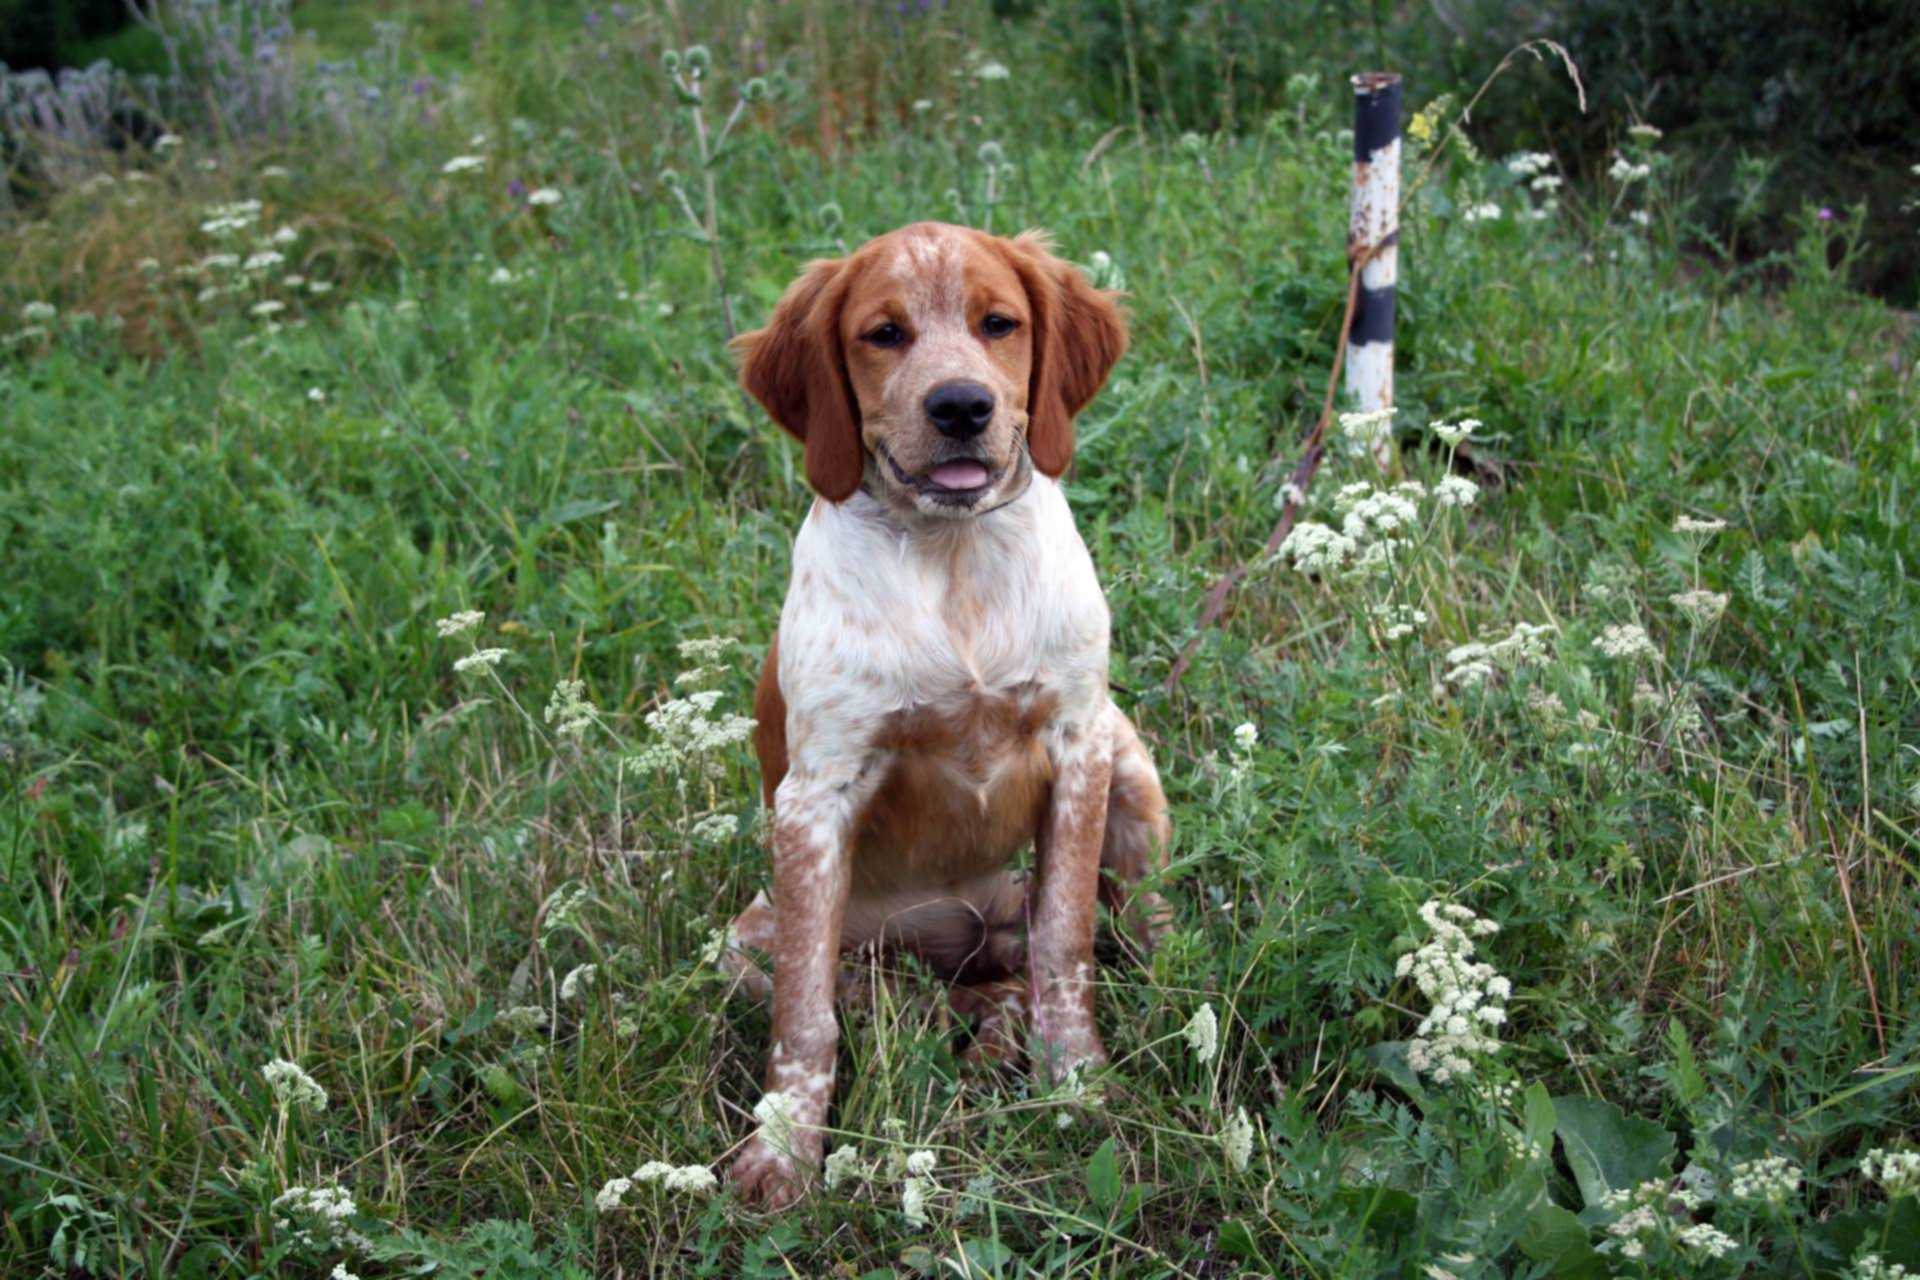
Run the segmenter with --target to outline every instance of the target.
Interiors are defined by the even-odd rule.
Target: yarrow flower
[[[328,1097],[323,1087],[297,1064],[287,1059],[275,1059],[262,1068],[262,1074],[281,1106],[297,1106],[316,1112],[324,1112],[328,1104]]]
[[[1919,1276],[1904,1265],[1887,1263],[1879,1253],[1864,1252],[1854,1259],[1850,1274],[1853,1280],[1920,1280]]]
[[[693,823],[687,832],[695,841],[705,844],[719,844],[734,836],[738,829],[738,819],[734,814],[714,813],[705,816]]]
[[[464,674],[493,669],[510,652],[506,648],[482,648],[456,660],[452,666],[457,674]]]
[[[1003,81],[1009,79],[1011,71],[1003,64],[996,61],[991,61],[982,64],[973,71],[974,78],[984,81]]]
[[[1732,1167],[1728,1193],[1735,1199],[1760,1201],[1779,1206],[1798,1193],[1803,1177],[1801,1170],[1783,1156],[1769,1156],[1736,1164]]]
[[[1642,163],[1635,163],[1623,156],[1616,155],[1607,175],[1613,180],[1625,184],[1647,178],[1651,172],[1650,164]]]
[[[622,1198],[632,1187],[632,1180],[627,1177],[616,1177],[605,1183],[595,1196],[595,1208],[601,1213],[608,1213],[621,1206]]]
[[[1596,647],[1606,656],[1617,659],[1637,659],[1643,657],[1658,657],[1658,653],[1644,628],[1636,624],[1613,624],[1606,626],[1595,642]]]
[[[458,155],[450,159],[441,166],[441,172],[445,174],[457,174],[482,169],[486,162],[485,156],[468,154]]]
[[[1307,574],[1327,573],[1341,568],[1357,549],[1355,540],[1324,524],[1307,521],[1296,524],[1278,548],[1279,557],[1287,559],[1297,571]]]
[[[1552,157],[1549,153],[1535,152],[1520,152],[1508,159],[1506,163],[1510,172],[1521,177],[1529,177],[1542,172],[1552,164]]]
[[[541,187],[530,192],[526,198],[528,204],[534,206],[554,206],[562,203],[564,197],[558,189],[549,187]]]
[[[1472,1075],[1478,1059],[1489,1057],[1500,1049],[1496,1028],[1507,1021],[1505,1003],[1511,992],[1510,982],[1490,965],[1474,959],[1475,939],[1497,933],[1498,925],[1459,905],[1430,900],[1418,910],[1431,935],[1428,942],[1398,958],[1396,977],[1412,977],[1431,1008],[1407,1046],[1408,1064],[1440,1085]]]
[[[859,1159],[858,1149],[851,1145],[841,1145],[826,1157],[823,1168],[823,1182],[826,1189],[830,1191],[835,1189],[843,1182],[849,1179],[864,1180],[871,1171]]]
[[[25,304],[20,311],[21,320],[27,324],[40,323],[52,320],[57,314],[57,307],[43,300],[34,300]]]
[[[469,610],[456,612],[446,617],[437,620],[435,624],[438,636],[444,638],[458,635],[477,627],[484,619],[484,614],[479,611]]]
[[[1210,1003],[1203,1003],[1184,1027],[1182,1034],[1200,1064],[1204,1065],[1214,1060],[1218,1050],[1218,1022]]]
[[[1697,1223],[1680,1229],[1675,1236],[1680,1245],[1690,1252],[1703,1254],[1712,1259],[1722,1258],[1738,1248],[1738,1242],[1712,1225],[1704,1223]]]
[[[1467,223],[1473,223],[1498,219],[1503,211],[1497,202],[1485,202],[1471,205],[1462,211],[1462,220]]]
[[[316,1248],[344,1242],[359,1247],[368,1242],[348,1224],[359,1211],[354,1198],[347,1190],[335,1184],[321,1187],[293,1186],[272,1202],[275,1230],[288,1234],[301,1243]]]

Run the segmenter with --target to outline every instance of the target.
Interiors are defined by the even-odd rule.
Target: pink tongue
[[[932,469],[928,477],[933,483],[943,488],[957,490],[973,489],[984,485],[988,478],[988,469],[981,462],[964,460],[945,463]]]

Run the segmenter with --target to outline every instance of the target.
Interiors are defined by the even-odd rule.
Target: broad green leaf
[[[1549,1265],[1551,1275],[1562,1280],[1598,1280],[1606,1274],[1603,1262],[1594,1252],[1590,1239],[1590,1228],[1569,1210],[1549,1203],[1535,1205],[1524,1222],[1516,1242],[1521,1251],[1531,1260]]]
[[[1666,1171],[1676,1146],[1673,1136],[1658,1124],[1642,1118],[1626,1116],[1616,1105],[1599,1099],[1570,1097],[1553,1099],[1557,1131],[1587,1209],[1593,1208],[1608,1191],[1633,1187]]]
[[[1088,1190],[1092,1202],[1102,1210],[1110,1209],[1118,1200],[1122,1189],[1122,1180],[1119,1172],[1114,1140],[1109,1137],[1096,1151],[1089,1161],[1086,1174]]]

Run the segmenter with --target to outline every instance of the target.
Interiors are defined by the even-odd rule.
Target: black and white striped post
[[[1347,338],[1344,384],[1357,412],[1368,412],[1392,407],[1394,394],[1393,379],[1398,220],[1401,168],[1401,76],[1391,72],[1364,72],[1351,77],[1355,93],[1354,138],[1355,154],[1348,247],[1349,262],[1364,261]],[[1392,457],[1391,436],[1386,434],[1373,445],[1374,458],[1384,470]]]

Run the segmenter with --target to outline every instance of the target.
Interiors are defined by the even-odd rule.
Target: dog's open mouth
[[[940,462],[918,476],[908,474],[895,460],[883,444],[879,449],[897,481],[936,501],[968,505],[984,495],[996,478],[996,473],[984,460],[973,458],[957,458]]]

